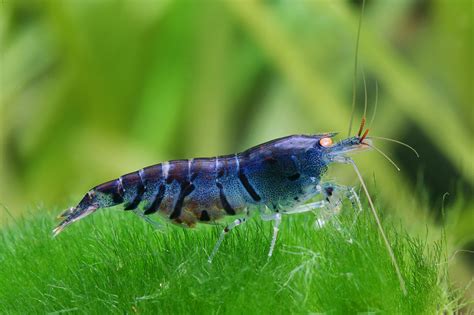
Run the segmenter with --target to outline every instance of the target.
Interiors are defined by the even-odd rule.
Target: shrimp
[[[60,218],[64,219],[53,231],[55,236],[68,226],[101,208],[121,206],[123,210],[132,211],[146,218],[150,215],[156,213],[176,224],[192,228],[198,223],[216,222],[226,216],[249,215],[251,209],[258,209],[265,220],[272,220],[279,224],[282,214],[300,213],[327,206],[331,196],[340,190],[346,192],[350,190],[337,185],[320,182],[330,163],[347,161],[347,153],[370,149],[371,141],[358,136],[349,138],[334,145],[332,139],[337,133],[326,133],[313,135],[294,135],[272,140],[236,154],[205,158],[197,158],[185,160],[173,160],[144,168],[99,185],[88,191],[76,207],[72,207],[61,214]],[[308,200],[321,193],[328,197],[323,201],[311,204],[303,204]],[[246,221],[242,220],[232,224],[223,231],[227,232]]]
[[[407,144],[388,138],[368,136],[369,128],[364,131],[367,102],[367,96],[364,113],[357,135],[350,136],[353,115],[352,113],[348,137],[338,142],[332,140],[338,133],[327,133],[304,135],[293,135],[276,139],[256,146],[239,153],[208,158],[198,158],[183,160],[173,160],[150,166],[99,185],[89,190],[77,205],[66,210],[59,216],[62,220],[52,233],[56,236],[71,224],[100,209],[114,207],[133,212],[155,226],[162,227],[159,223],[151,219],[150,215],[157,214],[176,225],[193,228],[199,223],[213,223],[228,216],[233,216],[237,218],[224,228],[207,261],[212,261],[225,237],[231,230],[245,223],[253,211],[258,211],[262,220],[273,221],[273,232],[268,257],[272,256],[283,216],[309,212],[320,208],[325,216],[318,220],[319,225],[323,225],[333,215],[338,213],[344,198],[350,199],[362,212],[361,201],[353,188],[321,180],[331,164],[337,163],[350,164],[356,173],[367,198],[381,235],[398,277],[402,291],[406,295],[405,283],[391,246],[385,234],[376,210],[360,172],[351,157],[353,153],[374,150],[382,155],[398,168],[392,160],[373,144],[374,139],[396,142],[411,149],[418,155],[416,151]],[[324,196],[320,200],[311,202],[309,200],[319,195]],[[358,46],[361,25],[360,20],[357,41]],[[353,98],[353,113],[355,104],[355,84]],[[357,72],[357,52],[354,72]]]
[[[293,135],[273,140],[256,146],[240,153],[209,158],[199,158],[184,160],[175,160],[153,165],[125,175],[97,186],[88,191],[77,206],[70,208],[59,216],[64,220],[52,231],[55,237],[68,226],[94,212],[98,209],[119,206],[126,211],[133,211],[150,222],[149,215],[156,213],[173,223],[187,227],[194,227],[198,223],[213,223],[226,216],[240,216],[234,221],[225,227],[209,258],[211,262],[225,235],[238,226],[246,222],[251,210],[258,210],[262,219],[274,222],[273,236],[268,256],[272,256],[282,216],[308,212],[318,208],[329,209],[331,214],[340,204],[340,199],[333,196],[345,196],[360,203],[358,197],[352,188],[321,181],[329,166],[334,163],[352,164],[363,183],[355,164],[349,154],[370,150],[374,147],[367,130],[361,133],[365,120],[363,120],[359,133],[334,144],[332,139],[337,133],[327,133],[311,135]],[[382,229],[368,192],[363,185],[385,241],[393,258],[393,253]],[[310,203],[305,202],[321,193],[326,198]]]
[[[99,185],[88,191],[78,205],[67,210],[58,216],[64,220],[52,231],[55,237],[66,227],[99,209],[119,206],[126,211],[132,211],[145,218],[152,214],[156,213],[176,224],[192,228],[198,223],[213,223],[227,216],[245,215],[224,229],[224,233],[245,222],[252,209],[258,210],[264,220],[274,221],[277,230],[282,215],[306,212],[318,208],[330,207],[332,200],[337,203],[333,196],[342,194],[358,201],[358,198],[353,189],[332,183],[321,183],[321,179],[331,163],[353,163],[347,154],[372,149],[372,143],[367,134],[351,137],[334,144],[332,139],[337,133],[326,133],[313,135],[294,135],[272,140],[236,154],[213,157],[169,161],[144,168]],[[308,204],[304,203],[319,194],[324,194],[324,200]]]

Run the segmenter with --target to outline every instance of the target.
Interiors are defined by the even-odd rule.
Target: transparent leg
[[[260,215],[261,219],[265,221],[274,221],[272,240],[271,241],[270,248],[268,253],[268,257],[272,256],[275,246],[279,230],[279,226],[281,222],[282,214],[289,215],[307,212],[313,211],[314,209],[326,207],[328,203],[327,201],[319,201],[308,204],[304,204],[290,210],[285,211],[281,213],[263,214]]]
[[[163,230],[163,225],[160,223],[151,219],[151,218],[145,215],[141,210],[137,208],[133,212],[138,216],[143,219],[150,224],[156,229],[159,230]]]
[[[267,221],[272,221],[274,222],[272,239],[268,255],[268,257],[271,257],[275,246],[280,224],[281,222],[281,214],[279,213],[273,213],[275,214],[265,215],[261,215],[262,220]]]
[[[327,207],[329,203],[325,200],[321,200],[323,201],[318,201],[307,204],[300,205],[295,208],[282,212],[282,214],[288,215],[301,213],[308,212],[315,210],[315,209]]]
[[[246,222],[247,218],[246,217],[237,219],[227,226],[224,229],[221,233],[219,238],[211,254],[208,259],[208,262],[211,263],[221,244],[226,234],[228,233],[234,228]]]
[[[342,206],[342,202],[345,197],[351,202],[353,208],[357,212],[353,222],[353,226],[355,224],[358,216],[362,211],[362,206],[358,195],[353,187],[344,186],[331,183],[326,183],[321,186],[323,187],[322,192],[329,204],[328,208],[329,212],[329,218],[334,215],[339,213]]]

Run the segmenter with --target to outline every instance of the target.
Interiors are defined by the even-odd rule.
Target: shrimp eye
[[[319,140],[319,144],[323,147],[330,147],[333,143],[332,139],[328,137],[324,137],[326,138],[322,138]]]

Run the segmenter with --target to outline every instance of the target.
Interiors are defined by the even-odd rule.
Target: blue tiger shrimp
[[[214,223],[230,215],[236,218],[223,229],[207,261],[212,261],[225,237],[231,230],[245,223],[253,212],[257,212],[262,220],[273,222],[273,232],[267,257],[272,257],[275,246],[281,221],[284,216],[319,210],[329,218],[338,213],[344,199],[349,199],[361,211],[362,207],[358,196],[353,187],[327,182],[322,179],[329,166],[335,163],[348,164],[352,166],[360,182],[386,248],[398,277],[402,291],[406,295],[405,283],[391,246],[385,234],[376,210],[360,172],[352,158],[351,154],[374,149],[393,164],[395,163],[372,143],[374,139],[392,141],[410,148],[418,155],[414,149],[406,144],[393,139],[368,136],[369,128],[365,129],[365,110],[357,135],[350,136],[352,117],[348,137],[337,142],[332,140],[338,133],[328,133],[301,135],[292,135],[272,140],[235,154],[206,158],[196,158],[184,160],[173,160],[146,167],[96,186],[88,191],[76,206],[69,208],[58,216],[62,220],[52,232],[55,237],[71,224],[100,209],[114,207],[133,212],[155,226],[159,224],[151,219],[150,215],[157,214],[169,221],[180,226],[192,228],[201,223]],[[360,19],[356,48],[355,73],[357,72],[357,52],[360,30]],[[315,196],[323,196],[318,201],[311,201]],[[355,91],[354,85],[353,98],[353,112],[354,114]]]
[[[64,220],[52,231],[55,237],[68,226],[94,212],[98,209],[119,206],[126,211],[132,211],[151,223],[155,223],[147,216],[156,213],[176,224],[192,228],[198,223],[213,223],[226,216],[238,216],[238,218],[224,228],[209,258],[211,262],[225,236],[233,229],[245,223],[252,209],[257,209],[262,220],[273,221],[273,234],[268,256],[272,256],[280,225],[283,216],[308,212],[320,208],[326,209],[328,213],[335,213],[344,197],[351,199],[361,208],[359,198],[352,187],[321,181],[329,166],[334,163],[350,164],[354,167],[363,187],[383,238],[398,274],[403,288],[403,281],[392,250],[383,230],[375,208],[357,166],[349,155],[375,148],[368,134],[369,128],[362,135],[365,119],[363,119],[358,134],[335,143],[332,141],[337,133],[329,133],[309,135],[293,135],[273,140],[253,147],[240,153],[209,158],[199,158],[169,161],[144,168],[99,185],[88,191],[77,206],[70,208],[58,216]],[[321,200],[309,203],[305,203],[320,193],[325,197]]]

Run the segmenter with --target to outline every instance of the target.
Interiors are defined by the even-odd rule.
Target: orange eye
[[[320,139],[319,144],[324,147],[330,147],[333,143],[332,139],[328,137]]]

